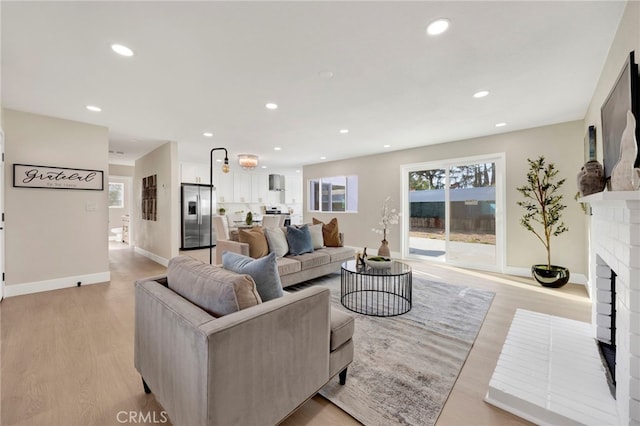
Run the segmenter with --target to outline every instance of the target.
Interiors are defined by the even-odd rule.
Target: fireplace
[[[603,363],[606,368],[608,382],[613,397],[616,397],[615,388],[616,384],[615,377],[615,370],[617,349],[616,344],[616,274],[599,255],[596,255],[596,274],[595,279],[596,285],[595,300],[594,302],[596,314],[596,337],[602,358]]]
[[[592,303],[592,322],[588,323],[517,309],[489,386],[485,401],[538,424],[630,425],[640,426],[640,191],[593,193],[579,201],[590,203],[592,210],[589,240],[589,293]],[[606,370],[610,364],[611,368],[608,385]]]
[[[582,200],[590,203],[593,212],[590,228],[590,295],[593,302],[592,319],[596,339],[606,345],[615,346],[615,361],[614,374],[616,403],[620,424],[640,424],[640,191],[619,191],[593,194]]]

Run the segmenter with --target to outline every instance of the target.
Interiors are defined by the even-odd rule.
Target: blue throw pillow
[[[300,227],[287,226],[286,236],[289,247],[289,254],[298,255],[305,253],[310,253],[314,251],[311,235],[307,224]]]
[[[277,267],[276,254],[272,252],[266,256],[256,259],[232,252],[226,251],[222,254],[222,260],[223,268],[237,273],[250,275],[256,283],[256,288],[263,302],[283,296],[283,290]]]

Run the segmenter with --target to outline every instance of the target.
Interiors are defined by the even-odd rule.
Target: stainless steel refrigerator
[[[212,188],[210,185],[188,184],[182,184],[181,192],[182,218],[182,239],[181,248],[186,249],[207,248],[216,243],[215,234],[212,228],[210,204],[211,196],[213,200],[213,211],[215,211],[215,192],[211,192]]]

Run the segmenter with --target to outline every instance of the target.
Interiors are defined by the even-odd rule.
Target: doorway
[[[110,175],[108,185],[109,194],[108,199],[109,216],[108,235],[110,249],[125,248],[132,244],[133,231],[131,227],[132,185],[132,178],[127,176],[118,176]]]
[[[460,158],[402,166],[403,204],[403,257],[435,261],[470,268],[500,272],[504,269],[503,241],[504,183],[504,154],[494,154],[486,156]]]
[[[4,162],[5,164],[4,155],[4,133],[2,129],[0,129],[0,203],[0,275],[1,273],[0,282],[0,300],[2,300],[4,296],[5,276],[5,256],[4,249],[5,251],[4,218]]]

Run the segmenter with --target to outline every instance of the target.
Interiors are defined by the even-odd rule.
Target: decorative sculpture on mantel
[[[582,197],[603,191],[606,185],[606,181],[602,164],[595,160],[591,160],[584,164],[577,176],[577,183],[579,191],[579,196]]]
[[[627,124],[621,138],[620,149],[620,158],[612,170],[611,179],[611,189],[614,191],[633,191],[640,189],[640,168],[634,168],[634,164],[637,156],[638,150],[635,134],[636,119],[631,111],[627,111]]]

